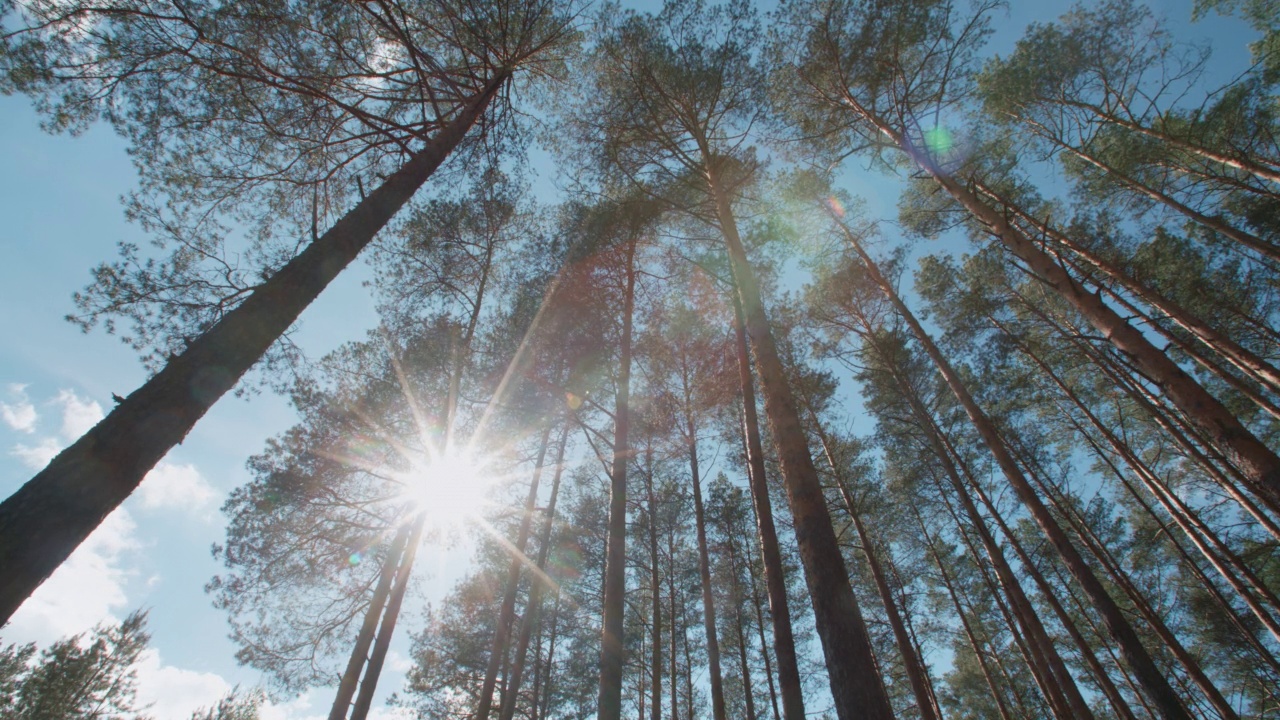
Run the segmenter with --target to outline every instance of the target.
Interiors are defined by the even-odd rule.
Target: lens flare
[[[955,146],[955,140],[952,134],[944,127],[940,126],[924,131],[924,138],[926,146],[934,156],[938,156],[948,154]]]
[[[835,197],[832,196],[826,199],[826,203],[830,210],[837,218],[842,219],[845,217],[846,212],[842,203]]]
[[[451,527],[479,517],[489,501],[488,495],[493,484],[491,474],[487,472],[483,462],[460,451],[450,451],[419,465],[403,476],[404,488],[403,495],[419,511],[426,515],[429,524],[438,527]]]

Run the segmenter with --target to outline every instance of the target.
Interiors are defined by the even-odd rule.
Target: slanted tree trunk
[[[327,231],[261,285],[142,386],[120,403],[103,419],[0,505],[0,626],[7,622],[20,605],[139,484],[144,476],[249,369],[327,286],[362,250],[454,150],[500,90],[510,74],[496,75],[460,112],[400,168]]]
[[[944,564],[939,558],[925,524],[916,510],[911,508],[922,534],[923,541],[939,572],[944,587],[960,620],[967,640],[977,659],[984,678],[1003,720],[1012,720],[1004,698],[998,687],[987,663],[986,654],[979,642]]]
[[[1280,512],[1280,458],[1251,432],[1221,403],[1098,296],[1089,292],[1049,255],[1009,222],[1004,214],[981,200],[978,195],[933,163],[927,154],[912,146],[909,140],[881,118],[869,112],[853,99],[847,98],[850,107],[905,152],[950,195],[1016,256],[1026,263],[1035,274],[1081,314],[1165,394],[1207,438],[1232,459],[1243,471],[1248,486],[1272,512]],[[1280,249],[1270,246],[1276,258],[1280,258]],[[1148,677],[1143,683],[1165,684]]]
[[[1263,511],[1243,489],[1248,483],[1238,469],[1227,463],[1223,457],[1209,448],[1202,448],[1190,438],[1200,435],[1183,420],[1168,412],[1166,406],[1128,376],[1132,369],[1121,367],[1110,358],[1079,338],[1079,330],[1067,320],[1061,325],[1022,295],[1015,292],[1015,296],[1025,308],[1059,333],[1099,369],[1136,404],[1146,410],[1150,416],[1186,454],[1192,460],[1272,536],[1280,541],[1280,527],[1267,513]]]
[[[775,692],[772,672],[768,667],[770,660],[761,622],[761,641],[775,718],[779,720],[778,706],[780,694],[784,720],[805,720],[806,715],[788,603],[786,583],[772,511],[759,426],[749,350],[741,301],[733,292],[735,342],[743,406],[744,440],[748,464],[747,471],[760,546],[763,571],[774,639],[773,648],[777,662],[778,686]],[[756,596],[755,603],[759,616],[761,603]],[[756,589],[753,580],[753,595]]]
[[[947,360],[855,237],[849,233],[849,238],[873,281],[880,287],[922,346],[965,411],[1017,495],[1056,550],[1106,625],[1139,682],[1159,709],[1162,716],[1171,720],[1191,720],[1191,716],[1167,679],[1159,669],[1132,626],[1031,486],[992,422],[980,408]]]
[[[729,557],[729,568],[735,620],[740,670],[742,677],[747,720],[758,720],[750,667],[748,661],[746,629],[742,611],[742,604],[745,599],[741,585],[741,566],[738,556],[736,540],[731,530],[726,540]]]
[[[1056,508],[1060,516],[1064,517],[1076,536],[1094,556],[1116,583],[1129,597],[1140,614],[1186,671],[1188,676],[1224,720],[1237,720],[1238,716],[1234,709],[1204,672],[1198,663],[1134,584],[1129,576],[1119,565],[1115,558],[1079,515],[1073,506],[1054,491],[1041,479],[1038,483],[1052,506]],[[1034,472],[1031,479],[1037,479]]]
[[[1055,98],[1055,101],[1077,108],[1088,110],[1100,119],[1162,142],[1202,158],[1280,185],[1280,172],[1264,162],[1257,162],[1254,158],[1223,153],[1196,142],[1192,142],[1133,120],[1091,103]]]
[[[1274,608],[1278,603],[1274,595],[1231,550],[1212,531],[1147,465],[1105,425],[1052,368],[1008,329],[993,318],[989,318],[998,328],[1012,339],[1021,352],[1035,363],[1067,398],[1077,407],[1090,423],[1134,472],[1192,543],[1237,593],[1268,631],[1280,641],[1280,627],[1273,615],[1262,606],[1254,591]],[[1114,474],[1145,508],[1145,503],[1118,469]],[[1075,420],[1064,412],[1077,431],[1093,442]],[[1230,564],[1246,578],[1253,592],[1245,584],[1226,564]],[[1204,535],[1208,535],[1223,557],[1207,545]]]
[[[1024,571],[1030,575],[1065,629],[1072,638],[1099,686],[1118,716],[1126,720],[1137,720],[1131,709],[1082,634],[1059,600],[1055,590],[1048,582],[1023,547],[1019,539],[1008,526],[996,506],[979,484],[970,479],[970,486],[1002,532],[1022,564]]]
[[[1120,267],[1099,254],[1088,249],[1051,225],[1036,218],[1024,209],[980,184],[979,189],[990,198],[1008,208],[1018,217],[1038,231],[1074,253],[1145,303],[1158,310],[1210,349],[1218,353],[1251,378],[1276,392],[1280,390],[1280,371],[1272,364],[1218,331],[1172,300],[1134,278]]]
[[[1112,166],[1097,156],[1069,144],[1054,140],[1064,150],[1097,169],[1134,192],[1175,211],[1200,224],[1272,260],[1280,260],[1280,247],[1252,234],[1235,227],[1219,217],[1207,215],[1150,186]]]
[[[329,716],[329,720],[345,720],[358,685],[361,671],[364,667],[390,592],[411,531],[410,526],[405,525],[398,530],[389,547],[381,569],[380,576],[352,650],[348,664],[341,679]]]
[[[1047,703],[1057,717],[1092,718],[1092,713],[1007,559],[975,504],[964,480],[968,478],[970,486],[977,486],[962,459],[909,379],[905,377],[876,338],[872,321],[860,315],[867,344],[875,352],[890,374],[901,395],[907,402],[930,448],[938,460],[996,575],[996,580],[990,582],[994,590],[1008,598],[1010,626],[1031,672]],[[897,297],[891,285],[885,283],[877,268],[868,268],[868,274],[886,294]],[[854,238],[849,236],[866,264],[871,261]],[[967,545],[970,539],[961,531]],[[979,567],[985,578],[987,569]],[[956,516],[957,529],[961,523]]]
[[[488,720],[493,704],[493,699],[499,673],[509,650],[510,631],[514,620],[515,606],[522,569],[526,561],[524,554],[528,541],[547,449],[549,444],[552,427],[549,423],[542,434],[534,471],[531,480],[507,573],[503,597],[491,646],[486,672],[477,703],[476,720]]]
[[[547,585],[553,581],[544,575],[549,553],[558,498],[569,425],[565,422],[561,432],[554,468],[551,489],[539,538],[539,549],[535,565],[537,570],[531,582],[524,614],[521,620],[520,630],[511,671],[509,684],[500,709],[500,720],[513,720],[516,709],[516,701],[522,684],[525,661],[532,632],[536,625],[541,633],[540,625],[543,593]],[[534,705],[538,693],[534,690]]]
[[[940,712],[933,702],[933,694],[926,679],[923,662],[916,652],[896,603],[890,586],[872,539],[863,522],[861,515],[845,480],[843,471],[836,463],[831,453],[829,439],[816,413],[806,404],[827,461],[856,532],[901,655],[906,673],[916,699],[917,709],[921,720],[938,720]]]
[[[800,419],[794,398],[766,316],[760,290],[739,235],[729,198],[713,161],[708,164],[707,180],[729,256],[732,272],[764,392],[766,413],[778,453],[817,629],[823,649],[837,717],[841,719],[888,720],[894,716],[882,679],[876,670],[868,633],[853,593],[826,502]]]
[[[685,385],[685,397],[689,458],[695,510],[695,520],[699,557],[699,565],[703,606],[704,629],[706,637],[713,716],[714,720],[727,720],[721,670],[719,641],[717,634],[715,605],[712,591],[709,554],[707,544],[705,519],[697,452],[697,429],[689,399],[690,389]]]
[[[395,577],[395,583],[388,599],[381,623],[351,715],[351,720],[366,720],[372,703],[373,697],[389,648],[409,581],[417,549],[420,544],[425,525],[425,515],[419,514],[414,520],[411,534]]]

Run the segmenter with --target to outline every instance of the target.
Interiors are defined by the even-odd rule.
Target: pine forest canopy
[[[996,0],[791,0],[766,9],[746,1],[671,0],[647,10],[563,0],[156,1],[0,0],[0,90],[30,98],[47,131],[76,134],[105,122],[126,140],[139,180],[123,204],[154,245],[123,244],[75,297],[71,323],[117,335],[140,356],[151,377],[0,505],[0,615],[6,622],[228,390],[287,397],[295,422],[247,459],[249,479],[227,496],[208,598],[228,622],[237,662],[261,674],[264,688],[233,691],[194,718],[259,718],[278,698],[323,694],[332,720],[396,711],[406,717],[488,719],[1116,718],[1270,718],[1280,714],[1280,7],[1267,0],[1200,2],[1171,18],[1136,0],[1100,0],[1016,30]],[[144,612],[43,649],[15,644],[0,650],[0,716],[144,718],[134,699],[134,668],[148,643]],[[379,326],[321,355],[294,341],[299,315],[356,259],[366,268]],[[1248,31],[1238,67],[1215,55],[1240,48],[1191,40],[1183,21],[1226,15]],[[452,586],[428,582],[422,553],[442,546],[471,556]],[[400,681],[395,646],[410,656]]]

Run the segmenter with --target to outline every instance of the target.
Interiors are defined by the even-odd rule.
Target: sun
[[[480,516],[483,510],[489,503],[489,492],[493,485],[492,476],[487,470],[483,461],[463,451],[447,451],[430,460],[414,464],[414,468],[403,476],[403,496],[420,512],[426,515],[429,524],[438,527],[453,527]]]

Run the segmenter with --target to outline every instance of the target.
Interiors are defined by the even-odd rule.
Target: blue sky
[[[62,318],[73,309],[70,295],[88,282],[90,267],[114,256],[117,242],[148,243],[139,228],[126,222],[118,199],[137,183],[123,142],[107,128],[98,125],[79,137],[45,135],[25,98],[0,98],[0,258],[0,411],[0,494],[8,496],[59,449],[96,421],[115,393],[126,395],[146,378],[132,350],[99,330],[85,335]],[[232,685],[257,685],[257,673],[237,666],[223,615],[212,607],[202,587],[219,569],[210,556],[210,545],[223,539],[223,520],[217,509],[229,491],[249,479],[243,463],[268,437],[287,428],[293,420],[288,404],[276,396],[260,395],[248,400],[225,397],[188,437],[22,609],[0,636],[5,641],[46,643],[143,606],[151,609],[152,650],[139,670],[141,694],[158,720],[186,717],[196,707],[212,703]],[[361,285],[369,270],[360,264],[341,276],[304,315],[297,341],[313,358],[362,335],[376,322],[372,299]],[[417,603],[411,601],[389,669],[379,687],[383,697],[401,686],[407,631],[414,629],[424,600],[441,595],[464,564],[464,552],[428,548],[417,573],[423,578]],[[1246,63],[1250,31],[1237,21],[1214,17],[1192,27],[1189,2],[1155,3],[1188,38],[1214,39],[1218,66],[1239,69]],[[1068,7],[1066,2],[1017,3],[990,44],[995,52],[1007,53],[1029,20],[1050,20]],[[332,692],[325,689],[271,706],[265,719],[324,717]],[[849,188],[870,195],[892,214],[892,184],[874,176]]]

